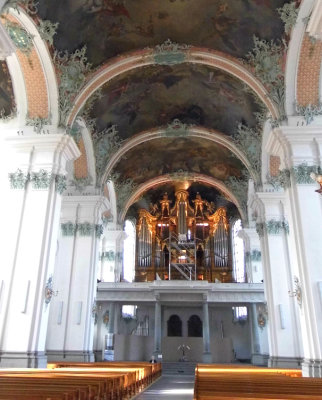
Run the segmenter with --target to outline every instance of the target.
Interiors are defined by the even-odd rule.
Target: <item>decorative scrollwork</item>
[[[66,176],[62,175],[56,175],[55,178],[55,190],[60,194],[61,194],[66,190],[67,186],[67,181]]]
[[[43,169],[42,169],[38,172],[31,172],[30,176],[30,180],[32,184],[33,189],[48,189],[50,186],[52,182],[54,177],[52,173]]]
[[[59,92],[60,125],[64,125],[68,114],[71,108],[73,99],[85,82],[86,78],[86,74],[90,72],[92,66],[87,62],[86,51],[86,45],[82,49],[78,50],[71,54],[67,51],[61,52],[56,51],[54,55],[54,61],[58,70],[60,75]]]
[[[295,105],[295,110],[297,115],[302,116],[303,116],[306,123],[306,125],[308,125],[313,122],[314,118],[314,117],[322,115],[322,106],[321,102],[316,105],[309,104],[305,106],[299,105],[297,102]]]
[[[267,175],[267,183],[272,185],[275,190],[280,190],[278,189],[283,188],[285,189],[290,187],[291,185],[291,181],[290,176],[291,174],[289,169],[284,169],[279,171],[278,175],[276,176]]]
[[[45,291],[45,303],[48,304],[49,304],[53,296],[57,296],[58,295],[58,291],[55,291],[53,288],[53,279],[51,275],[46,282]]]
[[[297,184],[312,184],[312,180],[311,175],[312,173],[317,174],[321,174],[322,172],[321,168],[318,166],[310,166],[305,163],[302,163],[292,168],[291,172],[293,175]]]
[[[18,24],[8,20],[6,20],[5,23],[5,27],[8,33],[16,48],[28,56],[29,56],[32,50],[33,46],[33,36],[26,31],[23,27]]]
[[[278,42],[262,40],[255,36],[253,37],[254,43],[254,48],[246,56],[246,62],[253,70],[256,76],[260,79],[267,89],[271,98],[275,103],[279,109],[281,118],[284,119],[285,114],[284,105],[285,96],[284,79],[284,72],[282,68],[283,62],[282,62],[284,54],[287,50],[287,43],[283,40]]]
[[[53,38],[56,33],[59,23],[54,23],[49,20],[41,20],[40,18],[38,27],[37,27],[41,38],[45,41],[46,41],[51,45],[53,45]]]
[[[115,190],[117,201],[117,207],[119,214],[122,211],[126,203],[126,202],[134,191],[137,186],[137,184],[131,179],[120,180],[120,175],[119,173],[115,173],[111,175],[107,178],[108,183],[109,182],[113,182]]]
[[[290,34],[291,31],[293,27],[296,23],[299,10],[297,6],[295,1],[292,2],[284,4],[282,8],[277,8],[277,12],[279,13],[281,19],[284,23],[284,29],[286,34]]]
[[[186,60],[186,56],[187,52],[191,46],[184,44],[180,44],[173,42],[168,38],[165,42],[160,45],[155,46],[154,51],[154,62],[159,65],[173,65],[182,63]]]
[[[18,169],[17,171],[13,173],[9,173],[9,175],[10,187],[13,189],[25,189],[26,185],[29,180],[29,173],[24,173],[22,170]]]
[[[87,187],[91,185],[93,180],[91,176],[88,176],[84,178],[78,178],[74,177],[74,179],[69,182],[69,185],[75,187],[75,190],[79,192],[81,192]]]
[[[38,134],[45,134],[50,132],[48,130],[46,131],[43,129],[45,125],[50,125],[51,123],[51,116],[45,118],[41,117],[32,117],[27,116],[26,119],[26,125],[29,126],[33,126],[34,128],[34,132]]]
[[[250,253],[250,257],[251,261],[261,261],[261,251],[260,251],[256,249],[255,249]]]
[[[290,297],[294,297],[296,298],[299,305],[300,307],[302,304],[302,289],[301,284],[298,277],[296,276],[294,276],[294,290],[292,291],[288,291],[288,293]]]
[[[112,154],[113,154],[121,147],[122,141],[118,135],[118,132],[116,128],[116,125],[112,125],[112,126],[99,132],[94,132],[92,136],[94,144],[95,150],[96,164],[97,176],[101,177],[103,173],[105,167],[108,161]]]

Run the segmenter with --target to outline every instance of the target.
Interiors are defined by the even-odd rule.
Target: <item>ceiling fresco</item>
[[[15,106],[13,90],[11,78],[8,69],[7,65],[5,61],[0,61],[0,111],[1,115],[6,116],[10,115],[13,110]]]
[[[119,173],[122,179],[132,179],[135,183],[140,184],[157,176],[180,171],[199,173],[210,176],[219,180],[225,180],[230,176],[240,177],[245,169],[240,160],[232,153],[221,145],[197,138],[163,138],[157,139],[143,143],[126,153],[125,158],[120,160],[112,171]]]
[[[173,66],[152,66],[134,70],[114,79],[102,87],[102,98],[96,101],[89,116],[96,119],[96,126],[98,130],[102,130],[108,126],[115,124],[121,138],[125,139],[136,133],[160,126],[166,126],[176,118],[185,123],[199,125],[219,130],[228,135],[234,134],[238,121],[253,127],[256,123],[253,112],[259,111],[259,107],[255,102],[252,94],[245,92],[243,83],[236,78],[221,71],[204,65],[182,64]]]
[[[239,212],[234,204],[225,198],[225,196],[217,189],[209,185],[192,182],[188,189],[190,201],[190,205],[193,207],[191,200],[195,199],[198,191],[202,198],[203,199],[209,202],[214,202],[216,209],[222,206],[226,207],[229,217],[235,217],[240,218]],[[132,204],[127,213],[125,218],[133,217],[137,217],[139,210],[143,208],[150,210],[150,204],[158,204],[164,193],[166,192],[172,201],[171,206],[175,205],[174,204],[176,187],[174,182],[167,184],[163,184],[148,190],[143,194],[139,200]]]
[[[58,33],[55,37],[54,44],[57,49],[73,51],[85,45],[87,46],[89,60],[95,68],[109,58],[128,51],[148,47],[153,47],[164,42],[169,38],[175,42],[214,49],[227,53],[236,57],[243,57],[253,46],[253,34],[267,40],[281,37],[283,33],[283,25],[276,11],[276,7],[280,7],[288,1],[281,0],[133,0],[43,0],[38,4],[39,14],[42,19],[49,19],[54,22],[60,22]]]

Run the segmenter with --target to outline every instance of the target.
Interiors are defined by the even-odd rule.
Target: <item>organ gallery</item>
[[[214,202],[203,199],[198,192],[193,199],[186,189],[179,188],[175,191],[174,198],[169,198],[166,191],[156,204],[151,204],[149,212],[145,209],[139,210],[139,217],[137,222],[136,259],[135,280],[139,282],[146,281],[152,281],[156,279],[169,280],[206,280],[210,282],[232,282],[232,261],[230,231],[230,225],[225,206],[216,208]]]

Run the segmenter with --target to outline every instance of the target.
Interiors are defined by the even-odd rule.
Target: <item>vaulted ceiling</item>
[[[107,178],[106,167],[110,175],[118,177],[117,189],[125,182],[132,188],[157,177],[181,172],[204,175],[224,183],[244,179],[247,173],[260,179],[260,144],[254,144],[254,138],[260,142],[263,119],[268,111],[262,100],[249,88],[250,83],[243,71],[237,76],[220,67],[199,62],[197,56],[191,63],[186,56],[191,49],[201,49],[238,65],[254,74],[254,79],[261,78],[255,64],[249,63],[255,44],[256,38],[264,40],[268,47],[282,39],[289,40],[277,9],[291,2],[283,0],[79,0],[40,0],[37,6],[37,15],[32,17],[59,23],[51,50],[74,52],[86,46],[86,57],[91,66],[91,76],[102,69],[104,65],[112,65],[134,51],[152,51],[168,53],[174,50],[176,57],[155,58],[153,62],[134,69],[121,71],[112,79],[103,81],[75,117],[82,117],[89,127],[96,159],[97,184],[104,184]],[[5,66],[1,66],[0,73],[1,84],[0,105],[6,110],[10,108],[12,96]],[[165,188],[170,194],[176,183],[168,183],[166,188],[162,186],[149,189],[137,204],[131,207],[129,213],[158,196]],[[216,185],[194,182],[191,187],[215,199],[225,198]],[[284,60],[270,58],[267,52],[262,61],[267,64],[272,63],[272,75],[277,64],[282,72]],[[213,139],[197,133],[190,135],[191,129],[219,134],[219,139]],[[264,91],[276,84],[269,81],[270,77],[259,82]],[[135,142],[137,137],[144,138],[125,150],[126,144],[131,140]],[[147,141],[149,133],[158,130],[162,133]],[[111,166],[110,161],[117,152],[121,153]],[[275,78],[282,79],[278,68]],[[169,47],[161,47],[168,40]],[[238,155],[241,150],[245,157]],[[184,48],[184,55],[179,54]]]

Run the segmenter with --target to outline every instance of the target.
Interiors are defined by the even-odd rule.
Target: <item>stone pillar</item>
[[[293,299],[289,297],[289,292],[292,288],[292,276],[289,251],[289,226],[287,218],[283,210],[283,202],[285,202],[285,195],[281,192],[263,192],[257,194],[257,201],[261,204],[257,209],[257,214],[260,222],[256,224],[261,243],[265,293],[267,299],[269,319],[268,326],[270,356],[269,365],[273,367],[299,367],[302,355],[301,350],[299,332],[297,321],[297,311],[294,305]]]
[[[102,231],[101,220],[101,215],[107,208],[107,203],[104,197],[96,195],[80,196],[75,195],[63,197],[61,225],[58,250],[55,268],[54,278],[59,292],[53,302],[49,320],[49,328],[46,346],[49,359],[53,361],[61,360],[80,361],[94,361],[93,346],[94,320],[92,311],[96,295],[98,256],[99,243]]]
[[[162,354],[161,343],[161,304],[159,299],[157,297],[155,304],[155,316],[154,337],[154,353],[153,353],[156,359],[158,359],[158,356]]]
[[[207,299],[204,299],[203,302],[203,362],[206,363],[211,363],[212,361],[212,356],[210,350],[210,342],[209,321],[209,317],[208,304]]]
[[[102,277],[105,282],[118,282],[121,280],[123,273],[122,266],[123,268],[123,245],[126,234],[121,227],[117,227],[109,225],[108,224],[104,231],[104,237],[102,252],[102,269],[103,273]]]
[[[2,232],[8,236],[0,242],[6,243],[2,251],[3,262],[0,281],[2,308],[0,315],[0,367],[45,367],[47,360],[45,353],[45,345],[51,297],[60,289],[52,276],[54,267],[61,202],[61,194],[66,186],[66,161],[76,159],[80,153],[72,138],[63,134],[31,135],[11,137],[6,140],[6,155],[8,159],[8,170],[10,174],[11,188],[5,197],[7,203],[3,210],[5,214],[2,220]]]
[[[261,283],[263,280],[263,276],[261,256],[260,243],[259,237],[257,233],[255,228],[244,228],[242,231],[246,239],[244,241],[246,245],[245,249],[247,257],[246,258],[248,263],[247,274],[248,278],[248,282],[255,283]]]
[[[321,238],[322,234],[322,196],[314,191],[319,187],[310,177],[311,172],[319,172],[317,168],[321,168],[322,140],[322,126],[310,125],[301,127],[293,126],[282,127],[274,131],[274,136],[269,143],[272,152],[280,156],[283,162],[282,166],[290,172],[290,186],[287,192],[292,223],[292,232],[295,244],[292,256],[292,262],[297,268],[295,279],[299,282],[292,285],[292,290],[297,295],[293,300],[300,311],[300,319],[304,356],[302,367],[304,376],[322,377],[322,297],[320,288],[322,280],[321,264],[322,256]]]
[[[261,351],[259,332],[257,317],[256,303],[251,303],[249,307],[248,308],[250,316],[251,333],[252,343],[252,351],[251,360],[252,364],[257,365],[267,365],[267,361],[263,355]]]

